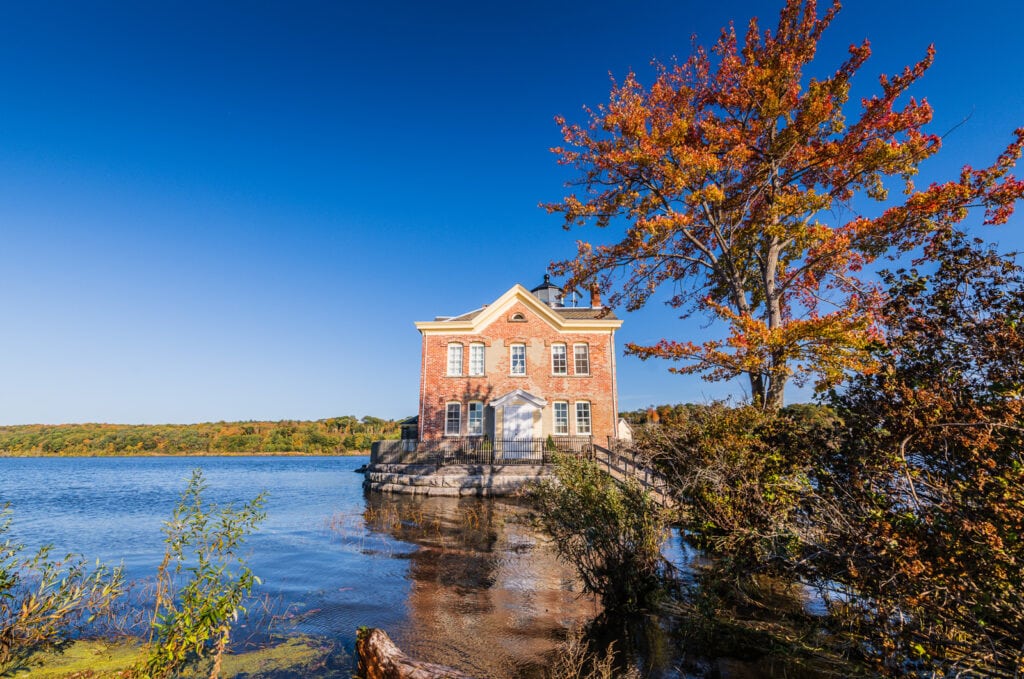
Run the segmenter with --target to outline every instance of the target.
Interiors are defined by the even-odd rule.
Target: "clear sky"
[[[754,13],[773,26],[782,1],[566,2],[73,2],[4,2],[0,40],[0,424],[96,421],[136,423],[325,417],[346,414],[399,417],[415,413],[420,353],[414,321],[463,312],[491,301],[516,282],[534,286],[551,260],[573,255],[575,238],[600,238],[600,231],[568,232],[536,205],[560,198],[568,174],[547,149],[560,141],[554,114],[583,121],[582,106],[607,100],[610,72],[620,77],[633,67],[649,83],[651,58],[686,57],[692,32],[709,44],[730,19],[742,27]],[[922,169],[925,181],[950,178],[963,163],[988,164],[1024,122],[1024,87],[1020,42],[1024,4],[1013,0],[851,0],[827,34],[818,59],[824,71],[838,64],[849,44],[870,37],[875,52],[858,81],[856,95],[872,92],[877,72],[895,72],[937,44],[937,63],[913,91],[936,107],[935,132],[952,131],[942,152]],[[740,394],[739,387],[666,374],[666,364],[624,358],[618,363],[622,409]],[[664,306],[625,315],[619,341],[649,342],[664,336],[699,339],[708,332],[699,321],[681,322]],[[1020,217],[989,235],[1007,247],[1024,247]]]

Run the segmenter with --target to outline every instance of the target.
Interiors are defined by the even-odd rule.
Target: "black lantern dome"
[[[531,293],[550,307],[563,307],[563,290],[551,282],[549,274],[545,274],[543,283],[531,290]]]

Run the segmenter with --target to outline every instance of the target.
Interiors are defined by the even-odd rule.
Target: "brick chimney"
[[[597,283],[592,283],[590,286],[590,290],[591,302],[590,304],[591,308],[600,308],[602,307],[599,287]]]

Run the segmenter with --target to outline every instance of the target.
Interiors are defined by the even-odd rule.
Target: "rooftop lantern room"
[[[555,308],[563,306],[563,290],[557,286],[551,283],[549,274],[545,274],[543,283],[531,290],[531,293],[550,307]]]

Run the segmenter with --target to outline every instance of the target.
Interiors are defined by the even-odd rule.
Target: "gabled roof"
[[[620,320],[610,309],[604,308],[576,307],[562,307],[553,309],[557,313],[568,319],[599,319]]]
[[[618,329],[623,323],[607,309],[550,307],[542,302],[523,286],[517,284],[508,290],[492,304],[455,317],[439,320],[416,322],[416,327],[423,333],[476,333],[497,319],[502,317],[516,302],[522,303],[558,330],[570,332],[575,331],[608,331]]]
[[[466,321],[471,320],[484,311],[486,307],[482,307],[472,311],[462,314],[458,316],[449,318],[444,320],[451,321]]]

